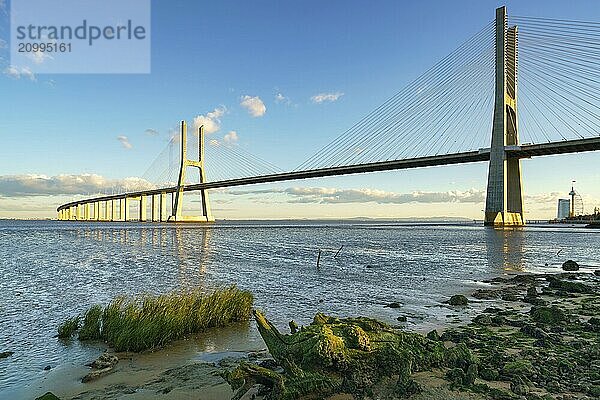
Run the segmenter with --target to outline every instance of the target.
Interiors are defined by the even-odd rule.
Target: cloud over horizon
[[[4,74],[14,79],[21,79],[21,77],[26,78],[32,81],[36,81],[36,77],[34,73],[27,67],[21,67],[10,65],[3,70]]]
[[[155,188],[153,184],[141,178],[133,177],[112,180],[96,174],[63,174],[56,176],[51,176],[31,174],[26,174],[22,175],[10,175],[0,176],[0,197],[40,196],[73,195],[78,195],[93,194],[105,192],[109,193],[114,189],[124,189],[130,191],[147,190]]]
[[[287,201],[289,203],[307,203],[330,204],[355,203],[373,202],[381,204],[431,203],[446,203],[450,202],[471,203],[482,203],[485,199],[485,190],[470,189],[466,191],[428,192],[418,191],[404,194],[373,189],[366,188],[356,189],[342,189],[319,187],[308,188],[302,187],[291,187],[284,189],[266,189],[231,191],[227,193],[234,195],[253,195],[284,194],[290,197]]]

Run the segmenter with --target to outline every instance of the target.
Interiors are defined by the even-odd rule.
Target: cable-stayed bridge
[[[528,17],[508,17],[505,8],[496,9],[496,18],[458,48],[395,95],[352,126],[292,171],[283,171],[234,144],[213,139],[205,143],[203,127],[196,127],[188,138],[186,122],[182,121],[180,131],[150,166],[143,178],[155,183],[155,187],[132,190],[122,189],[119,193],[75,201],[58,207],[58,219],[89,221],[184,221],[213,222],[208,193],[209,189],[330,176],[488,161],[489,165],[485,224],[497,226],[517,226],[524,225],[521,159],[548,155],[600,150],[600,23]],[[201,196],[202,209],[200,215],[188,216],[183,214],[184,193],[197,190]],[[132,202],[138,212],[134,219],[129,213]],[[197,169],[198,174],[190,175],[189,167]],[[179,147],[180,157],[175,156],[175,147]]]

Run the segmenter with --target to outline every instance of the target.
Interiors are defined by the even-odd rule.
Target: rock
[[[535,286],[529,286],[526,293],[526,297],[537,297],[538,295],[538,294],[537,290]]]
[[[117,356],[106,353],[103,353],[102,355],[97,358],[94,362],[90,364],[91,367],[95,369],[100,369],[111,368],[115,366],[118,362],[119,361]]]
[[[535,284],[536,280],[536,275],[526,274],[515,275],[512,279],[509,279],[513,282],[518,283],[528,284],[531,285]]]
[[[466,379],[466,375],[463,369],[459,368],[454,368],[452,369],[451,369],[446,373],[445,378],[451,382],[455,383],[459,385],[463,385],[463,384]]]
[[[510,384],[510,388],[512,392],[516,394],[521,396],[525,396],[529,394],[530,391],[528,386],[522,382],[511,382]]]
[[[448,304],[452,305],[453,306],[466,306],[468,303],[468,299],[463,295],[454,295],[449,299]]]
[[[600,270],[595,270],[594,273],[595,276],[600,276]]]
[[[295,334],[298,330],[298,326],[296,322],[292,320],[290,320],[289,325],[291,334]]]
[[[515,361],[507,362],[504,366],[502,370],[503,375],[511,377],[521,377],[530,375],[532,373],[533,367],[530,361],[526,360],[517,360]]]
[[[397,302],[392,302],[388,304],[383,307],[392,308],[400,308],[402,306],[401,303]]]
[[[471,363],[467,369],[464,382],[465,385],[473,385],[478,375],[478,371],[477,364],[473,363],[472,365]]]
[[[112,372],[113,368],[112,367],[108,367],[108,368],[101,369],[99,370],[95,370],[89,373],[82,378],[82,383],[86,383],[95,380]]]
[[[589,294],[594,292],[593,288],[580,282],[574,282],[562,280],[552,276],[547,277],[547,279],[550,282],[549,287],[558,290],[570,293],[580,293]]]
[[[433,341],[439,341],[440,339],[440,337],[436,329],[433,330],[427,333],[427,338]]]
[[[260,311],[254,310],[253,314],[260,334],[277,364],[282,368],[275,371],[244,361],[234,370],[227,372],[224,376],[235,392],[234,398],[240,398],[256,383],[264,384],[269,399],[323,398],[335,393],[354,393],[360,398],[389,381],[394,379],[395,394],[404,398],[418,390],[418,385],[411,377],[413,373],[439,368],[458,368],[465,372],[477,360],[463,343],[447,349],[441,341],[432,341],[417,333],[394,330],[388,325],[370,318],[337,318],[318,313],[310,325],[305,325],[294,334],[282,334]],[[473,375],[477,371],[472,367],[469,375],[463,372],[464,377]]]
[[[579,269],[579,264],[572,260],[566,260],[562,265],[562,269],[566,271],[578,271]]]
[[[6,352],[1,352],[0,355],[0,359],[3,359],[8,357],[14,354],[14,352],[10,351],[4,351]]]
[[[50,392],[48,392],[43,395],[39,397],[38,397],[34,400],[60,400],[57,396]]]
[[[549,325],[555,325],[561,323],[567,319],[566,315],[563,310],[555,306],[549,307],[545,307],[532,307],[530,314],[532,319],[536,322]]]
[[[48,364],[45,368],[44,366],[44,371],[49,371],[51,368],[50,364],[49,366]]]
[[[547,333],[542,329],[536,326],[531,324],[528,324],[521,327],[520,331],[525,334],[534,338],[539,339],[548,339],[549,337],[548,333]]]
[[[482,368],[479,373],[479,376],[483,379],[489,381],[494,381],[498,380],[499,376],[499,371],[493,368]]]
[[[399,316],[398,318],[397,316],[397,321],[402,322],[407,322],[407,317],[405,316]]]
[[[520,299],[516,294],[512,293],[506,293],[501,296],[501,299],[504,301],[519,301]]]
[[[479,325],[487,326],[492,325],[492,320],[490,316],[485,314],[480,314],[473,319],[473,322]]]
[[[118,357],[107,353],[104,353],[89,365],[94,369],[82,378],[82,383],[90,382],[108,374],[112,372],[115,366],[118,362]]]

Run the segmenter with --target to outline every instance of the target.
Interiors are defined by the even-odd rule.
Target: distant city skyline
[[[94,193],[109,193],[116,187],[148,187],[142,175],[176,132],[179,120],[186,119],[191,127],[203,124],[209,140],[236,146],[287,171],[294,168],[459,46],[493,19],[495,8],[506,3],[509,14],[578,20],[600,21],[600,3],[591,0],[566,3],[559,1],[461,1],[448,8],[447,1],[416,2],[385,1],[377,4],[357,1],[259,2],[152,2],[152,62],[150,74],[37,74],[9,61],[8,44],[9,1],[0,0],[0,136],[3,145],[0,160],[0,218],[54,218],[57,205]],[[461,217],[483,219],[488,163],[480,163],[329,178],[210,191],[216,219],[347,218],[359,217],[380,218]],[[526,219],[548,219],[556,217],[558,198],[567,198],[573,180],[588,213],[600,204],[600,152],[534,158],[523,162]]]

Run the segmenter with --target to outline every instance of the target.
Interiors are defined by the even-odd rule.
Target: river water
[[[63,342],[54,337],[58,323],[96,303],[105,303],[118,294],[160,293],[174,289],[200,286],[208,289],[233,284],[253,292],[258,306],[283,329],[290,319],[306,324],[318,310],[340,316],[366,315],[394,323],[397,315],[409,315],[408,326],[424,329],[446,322],[449,310],[439,305],[451,295],[467,291],[478,285],[475,281],[506,273],[519,272],[557,271],[564,260],[573,259],[591,270],[599,268],[600,231],[553,226],[533,226],[518,230],[494,230],[475,225],[451,225],[309,222],[272,222],[218,223],[213,226],[105,223],[77,223],[53,221],[0,221],[0,351],[14,351],[13,355],[0,361],[0,399],[12,394],[45,376],[44,367],[90,362],[101,351],[98,347],[73,341]],[[393,301],[403,303],[400,310],[383,307]],[[254,326],[249,325],[250,336],[257,336]],[[316,263],[320,248],[321,252],[319,268]]]

